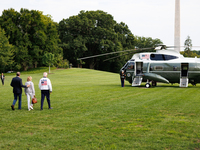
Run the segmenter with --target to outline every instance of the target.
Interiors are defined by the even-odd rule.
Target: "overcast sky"
[[[12,8],[19,12],[21,8],[25,8],[31,10],[37,10],[42,11],[44,15],[48,14],[52,16],[53,21],[58,22],[69,17],[74,15],[78,15],[81,10],[89,11],[92,10],[101,10],[110,14],[111,14],[118,23],[123,22],[128,25],[129,28],[134,35],[147,37],[158,38],[165,44],[170,46],[174,44],[174,32],[175,4],[175,0],[0,0],[0,15],[2,15],[2,11],[6,9]],[[180,0],[181,10],[181,44],[183,47],[184,42],[188,35],[189,35],[192,40],[193,46],[200,46],[200,0]]]

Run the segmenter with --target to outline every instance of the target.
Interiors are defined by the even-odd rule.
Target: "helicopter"
[[[152,86],[157,86],[157,82],[165,83],[170,84],[179,83],[180,88],[181,87],[188,87],[188,83],[195,85],[200,82],[200,58],[194,57],[196,58],[189,58],[185,57],[178,52],[165,45],[160,45],[154,48],[155,52],[141,52],[144,51],[148,51],[146,50],[150,48],[140,49],[135,49],[139,53],[135,53],[130,60],[128,60],[126,64],[120,69],[120,74],[123,70],[126,76],[125,80],[126,80],[133,86],[140,86],[142,82],[146,82],[145,86],[146,88],[150,88]],[[96,55],[88,57],[80,58],[79,59],[79,60],[108,55],[113,53],[107,53],[105,54]],[[131,50],[127,50],[126,52],[129,51],[133,51]],[[119,52],[114,52],[114,53],[118,53]]]

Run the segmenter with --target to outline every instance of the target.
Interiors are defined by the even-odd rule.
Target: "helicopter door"
[[[135,65],[135,75],[137,76],[143,73],[143,62],[136,62]]]
[[[143,62],[135,62],[135,66],[134,70],[135,68],[134,73],[132,81],[134,82],[132,82],[132,86],[137,86],[141,85],[142,79],[143,79],[142,75],[143,71]]]
[[[181,63],[181,70],[180,83],[180,87],[188,87],[188,76],[189,64],[187,63]]]

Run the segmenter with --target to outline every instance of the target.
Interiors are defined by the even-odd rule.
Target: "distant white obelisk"
[[[174,38],[174,42],[175,50],[179,52],[180,52],[180,0],[175,0],[175,25]]]

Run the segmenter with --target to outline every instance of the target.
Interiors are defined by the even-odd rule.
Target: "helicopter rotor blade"
[[[96,55],[85,57],[79,58],[76,60],[82,60],[92,58],[103,56],[109,55],[113,54],[126,52],[135,51],[142,51],[150,49],[155,49],[153,48],[139,48],[135,49],[126,50],[122,51],[114,52],[107,53]]]
[[[115,52],[106,53],[97,55],[90,56],[81,58],[78,58],[78,60],[80,60],[92,58],[103,56],[108,55],[119,53],[121,53],[129,51],[133,51],[133,49],[129,50]]]
[[[141,49],[143,50],[137,50],[133,52],[125,53],[127,54],[121,54],[123,55],[113,57],[103,60],[103,62],[117,58],[123,56],[136,53],[139,52],[141,52],[146,51],[147,53],[146,49]],[[150,48],[148,48],[149,50],[150,50]],[[148,51],[148,53],[149,52],[151,51]]]
[[[135,53],[136,52],[129,52],[131,53],[127,53],[119,56],[113,57],[103,60],[103,62],[117,58],[123,56]]]

